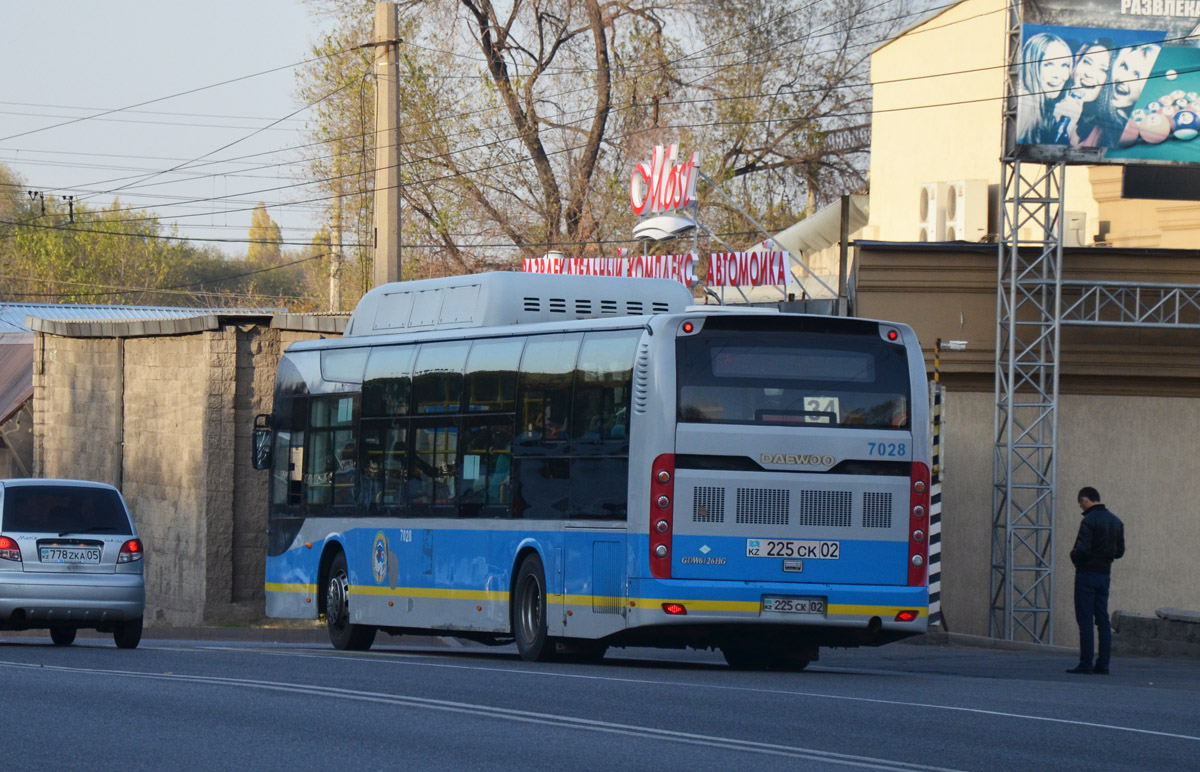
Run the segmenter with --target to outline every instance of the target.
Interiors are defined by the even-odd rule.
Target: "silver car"
[[[51,479],[0,480],[0,630],[48,629],[54,645],[70,645],[81,627],[112,633],[117,647],[132,649],[138,645],[142,632],[145,599],[144,578],[144,547],[118,489],[101,483]]]

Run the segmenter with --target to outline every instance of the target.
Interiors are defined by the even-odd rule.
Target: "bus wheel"
[[[742,670],[765,670],[772,664],[766,652],[756,650],[750,647],[734,645],[723,645],[721,650],[725,660],[731,668]]]
[[[325,590],[325,607],[328,633],[333,646],[340,650],[366,650],[370,648],[376,635],[376,628],[369,626],[350,623],[349,613],[349,582],[347,564],[344,553],[339,552],[332,561]]]
[[[798,652],[777,653],[770,661],[770,667],[774,670],[797,672],[803,671],[816,657],[810,653],[802,651]]]
[[[532,554],[521,563],[515,585],[512,607],[512,622],[513,632],[520,655],[525,661],[545,661],[551,658],[555,648],[547,633],[545,578],[543,563],[538,555]]]

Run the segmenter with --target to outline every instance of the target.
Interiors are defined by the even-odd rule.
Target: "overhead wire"
[[[767,123],[780,119],[765,119],[760,121],[715,122],[691,124],[669,124],[665,126],[654,127],[654,130],[668,129],[673,128],[693,128],[718,125]],[[462,171],[436,178],[426,181],[436,181],[466,174],[471,174],[511,165],[515,163],[521,163],[525,159],[519,159],[515,161],[467,170]],[[953,102],[915,106],[904,108],[897,108],[881,111],[879,112],[892,112],[900,110],[915,109],[928,109],[932,107],[945,106],[974,102],[991,101],[996,98],[982,98],[973,100],[960,100]],[[899,79],[895,79],[886,82],[897,82],[901,80],[916,79],[930,77],[937,77],[957,73],[946,73],[939,75],[913,76],[913,78]],[[721,101],[731,99],[746,99],[751,97],[747,95],[739,95],[737,96],[722,98],[713,98],[713,101]],[[486,144],[492,145],[515,140],[515,137],[506,137]],[[573,146],[550,152],[552,154],[576,149],[580,146]],[[845,113],[840,117],[857,115],[870,114],[866,111],[860,112]],[[517,246],[519,245],[477,245],[481,248],[486,247]],[[466,149],[460,149],[452,152],[466,152]],[[628,241],[623,240],[613,243],[628,243]],[[419,160],[431,160],[437,156],[429,158]],[[199,199],[199,201],[212,200],[214,199]],[[240,193],[234,195],[248,195],[245,193]],[[874,85],[880,85],[884,82],[878,82]],[[216,160],[211,163],[217,163],[221,161]],[[345,176],[360,176],[358,175],[342,175]],[[992,69],[990,68],[977,68],[980,69]],[[330,178],[324,181],[328,181],[334,178]],[[689,100],[692,102],[698,101],[696,100]],[[308,199],[309,202],[315,199]],[[362,136],[366,137],[366,132]],[[312,144],[322,144],[320,142]]]
[[[769,95],[763,94],[756,94],[754,95],[741,95],[703,99],[686,100],[667,102],[659,102],[660,105],[667,104],[702,103],[713,101],[742,100],[756,98],[761,98]],[[515,137],[506,137],[476,146],[455,149],[452,153],[462,153],[515,140]],[[723,125],[731,125],[727,122],[712,122],[704,124],[675,124],[673,128],[684,128],[701,127]],[[770,95],[771,96],[796,94],[800,93],[824,90],[825,89],[795,89],[791,90],[787,90]],[[277,188],[271,188],[247,192],[240,192],[232,195],[238,196],[251,195],[255,193],[268,192],[272,192],[279,189],[285,189],[291,186],[280,186]],[[222,199],[226,197],[205,197],[207,198],[193,199],[181,203],[191,203],[210,202]],[[326,178],[321,180],[298,183],[294,187],[301,187],[308,184],[317,184],[334,180],[335,178]],[[635,109],[636,107],[647,106],[647,105],[632,104],[618,109]],[[425,161],[432,160],[433,156],[428,158],[417,159],[417,163]],[[580,121],[591,120],[589,115]],[[871,9],[876,8],[886,3],[880,3],[879,6],[872,6]],[[792,10],[793,13],[809,6],[806,6],[800,9]],[[869,26],[882,22],[874,21]],[[713,48],[711,46],[701,50],[703,51]],[[226,210],[227,214],[237,210]],[[179,165],[180,167],[187,166],[187,163]],[[824,33],[817,32],[813,34],[819,35]],[[586,110],[575,112],[591,112]],[[414,140],[413,143],[419,142],[419,140]],[[894,18],[902,18],[906,15]],[[959,23],[961,20],[951,23]],[[911,16],[916,14],[907,14]],[[838,116],[829,116],[833,118]],[[495,108],[487,108],[490,110]],[[125,187],[133,187],[129,185]],[[200,214],[208,214],[207,212]],[[358,176],[356,175],[348,175],[351,176]]]

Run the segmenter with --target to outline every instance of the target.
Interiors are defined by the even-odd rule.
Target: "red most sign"
[[[640,216],[647,210],[652,213],[676,210],[688,206],[695,200],[699,161],[697,153],[693,153],[689,160],[681,164],[677,162],[677,146],[673,143],[668,147],[656,146],[649,164],[639,163],[632,172],[630,183],[630,198],[633,211]]]

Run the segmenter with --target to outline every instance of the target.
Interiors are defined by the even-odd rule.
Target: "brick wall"
[[[200,620],[208,588],[205,574],[207,542],[204,453],[205,405],[208,372],[206,334],[125,339],[125,440],[121,487],[147,546],[147,620],[153,624],[191,624]]]
[[[124,338],[77,338],[43,334],[36,336],[34,367],[34,475],[44,477],[69,477],[114,483],[121,488],[147,547],[147,624],[180,625],[254,620],[263,617],[268,472],[252,469],[251,448],[254,415],[271,412],[275,371],[283,349],[293,341],[312,339],[316,334],[271,329],[258,324],[226,325],[217,330],[188,334]]]

